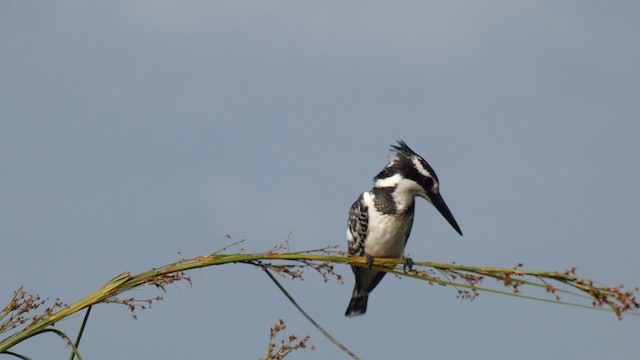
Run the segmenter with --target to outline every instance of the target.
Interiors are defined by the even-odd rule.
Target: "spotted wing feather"
[[[361,196],[354,202],[349,211],[348,226],[348,231],[347,238],[348,240],[349,254],[355,256],[364,256],[364,244],[367,236],[368,220],[368,208],[364,201],[363,195],[359,195]]]

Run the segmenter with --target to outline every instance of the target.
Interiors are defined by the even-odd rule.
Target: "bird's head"
[[[395,187],[396,191],[405,193],[409,196],[419,196],[430,202],[459,234],[463,235],[455,219],[440,194],[438,177],[435,172],[431,167],[421,156],[416,153],[403,141],[398,141],[398,145],[392,145],[391,150],[395,153],[387,165],[374,179],[374,187]]]

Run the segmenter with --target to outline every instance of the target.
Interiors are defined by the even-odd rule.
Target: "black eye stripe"
[[[414,181],[422,186],[426,189],[431,189],[433,185],[433,179],[429,177],[426,177],[413,167],[411,167],[407,169],[405,176],[407,178]]]
[[[434,184],[433,179],[429,178],[425,178],[424,180],[423,178],[422,184],[421,184],[423,188],[430,190],[432,190]]]

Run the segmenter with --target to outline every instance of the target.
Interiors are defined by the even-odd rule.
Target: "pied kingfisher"
[[[389,258],[400,258],[404,256],[404,249],[411,230],[414,216],[415,197],[420,196],[432,204],[461,236],[462,232],[440,194],[437,175],[426,161],[416,153],[403,141],[398,141],[398,146],[392,145],[391,151],[396,152],[387,165],[374,179],[374,186],[371,191],[362,193],[352,206],[349,213],[347,235],[349,254],[353,256],[366,256],[368,263],[372,263],[374,257]],[[368,295],[387,273],[378,271],[352,266],[355,277],[355,285],[351,300],[345,314],[350,317],[366,313]],[[407,258],[405,266],[411,266],[412,260]]]

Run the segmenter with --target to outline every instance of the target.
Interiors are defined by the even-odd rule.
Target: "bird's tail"
[[[367,308],[368,294],[356,294],[355,292],[351,299],[348,307],[346,311],[345,316],[350,317],[361,315],[365,313]]]

